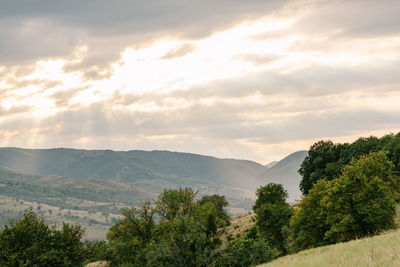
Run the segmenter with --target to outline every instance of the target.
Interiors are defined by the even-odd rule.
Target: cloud
[[[199,38],[204,37],[220,29],[229,27],[244,20],[257,18],[274,12],[288,2],[283,0],[273,1],[263,1],[253,0],[244,2],[239,0],[231,1],[226,0],[218,1],[184,2],[175,0],[135,1],[116,0],[111,2],[106,0],[94,1],[80,1],[76,0],[56,2],[49,0],[32,1],[26,0],[19,1],[7,1],[3,3],[0,12],[0,51],[0,64],[11,65],[52,57],[62,57],[70,54],[77,45],[88,45],[88,53],[84,65],[101,65],[117,59],[124,48],[150,42],[163,36],[176,36],[180,38]]]
[[[242,60],[248,62],[249,62],[255,65],[267,65],[278,60],[282,58],[282,55],[272,54],[268,55],[264,54],[260,55],[261,54],[236,54],[238,55],[234,56],[234,59]]]
[[[12,115],[21,113],[25,113],[32,110],[32,107],[28,106],[14,106],[10,108],[7,109],[3,107],[0,104],[0,117],[3,117]]]
[[[397,11],[400,9],[400,2],[395,0],[389,0],[381,2],[372,0],[361,0],[345,1],[337,0],[335,1],[316,1],[311,5],[312,11],[297,22],[295,28],[309,33],[322,32],[335,32],[340,35],[348,37],[365,37],[391,35],[398,35],[400,31],[400,18]]]
[[[400,4],[395,1],[297,1],[182,1],[174,0],[138,1],[78,1],[23,0],[6,2],[0,12],[0,65],[0,102],[0,145],[43,147],[58,146],[123,149],[166,149],[208,154],[223,157],[237,157],[269,161],[297,149],[306,149],[313,140],[328,136],[347,137],[376,130],[389,132],[399,126],[398,106],[400,102],[399,19],[396,12]],[[40,64],[36,60],[53,58]],[[238,27],[233,27],[244,21],[250,22]],[[274,19],[283,23],[274,25]]]
[[[159,59],[166,60],[184,56],[192,52],[196,49],[196,46],[192,44],[188,43],[185,43],[169,51],[163,56]]]

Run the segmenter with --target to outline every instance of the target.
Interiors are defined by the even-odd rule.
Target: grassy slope
[[[295,267],[325,266],[400,266],[400,252],[399,248],[400,242],[400,230],[396,230],[374,237],[361,239],[344,243],[307,250],[295,254],[280,258],[263,266],[269,267],[278,266],[297,266]]]

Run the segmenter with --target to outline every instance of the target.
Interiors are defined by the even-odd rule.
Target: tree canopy
[[[6,225],[4,230],[0,234],[0,266],[83,266],[85,258],[84,244],[80,241],[84,232],[83,228],[77,225],[75,226],[64,223],[61,229],[57,229],[55,225],[49,226],[44,223],[43,219],[38,217],[31,209],[21,220],[10,220],[10,226]]]
[[[343,174],[343,171],[346,165],[350,163],[352,159],[358,159],[362,156],[374,152],[383,151],[387,152],[388,160],[394,163],[393,171],[394,175],[400,175],[400,132],[396,135],[391,134],[378,138],[373,136],[365,138],[365,137],[360,138],[353,143],[335,144],[331,141],[321,141],[317,142],[310,147],[309,151],[298,172],[302,175],[302,179],[300,183],[300,188],[303,194],[307,195],[309,191],[318,180],[323,179],[332,180]]]
[[[302,200],[291,221],[292,246],[295,251],[317,246],[350,240],[378,233],[394,226],[395,202],[398,192],[397,188],[398,178],[393,176],[393,165],[387,158],[386,154],[381,151],[362,156],[357,160],[353,159],[349,165],[344,168],[343,175],[336,179],[329,181],[325,179],[319,180],[316,184]]]

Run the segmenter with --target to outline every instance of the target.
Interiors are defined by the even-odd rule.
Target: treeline
[[[248,266],[269,261],[287,251],[284,235],[274,233],[277,228],[269,228],[272,224],[270,217],[253,227],[241,236],[234,238],[225,230],[231,223],[231,219],[226,210],[228,203],[223,195],[206,195],[196,199],[197,193],[190,188],[176,189],[165,189],[153,203],[147,202],[139,208],[124,209],[122,213],[124,218],[111,226],[107,235],[107,241],[88,242],[82,243],[83,228],[79,226],[71,226],[64,223],[61,229],[47,225],[31,210],[19,221],[10,221],[10,225],[0,232],[0,266],[82,266],[86,263],[102,260],[106,260],[112,266]],[[284,200],[287,194],[281,185],[271,184],[260,188],[257,192],[259,198],[255,205],[256,212],[269,210],[286,213],[283,224],[288,224],[292,209]],[[267,204],[270,200],[274,202]]]
[[[112,266],[251,266],[270,261],[275,258],[302,250],[377,234],[395,227],[396,206],[400,200],[399,160],[400,156],[400,134],[381,137],[361,138],[350,144],[335,144],[330,141],[319,141],[312,146],[299,171],[303,177],[300,186],[304,196],[297,205],[291,206],[286,202],[287,193],[281,185],[272,183],[258,188],[256,192],[257,199],[253,207],[255,215],[255,224],[243,234],[233,237],[226,230],[232,221],[226,210],[228,203],[223,195],[207,195],[199,198],[191,188],[171,189],[164,190],[155,201],[145,203],[139,208],[126,209],[122,211],[123,219],[113,224],[109,230],[106,241],[88,242],[84,243],[80,242],[83,232],[80,226],[71,226],[64,224],[62,229],[58,230],[53,226],[47,226],[31,210],[21,221],[11,221],[10,225],[0,232],[0,265],[11,266],[79,266],[92,261],[105,260]]]

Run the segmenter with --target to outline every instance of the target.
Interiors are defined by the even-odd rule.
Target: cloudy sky
[[[338,142],[351,141],[360,136],[377,135],[400,131],[400,3],[396,0],[326,0],[225,0],[211,1],[155,0],[149,1],[129,0],[61,0],[2,0],[0,4],[0,146],[14,146],[32,148],[70,147],[77,148],[126,150],[137,149],[152,150],[156,149],[198,153],[220,157],[241,158],[267,163],[301,149],[307,149],[315,141],[328,138]]]

